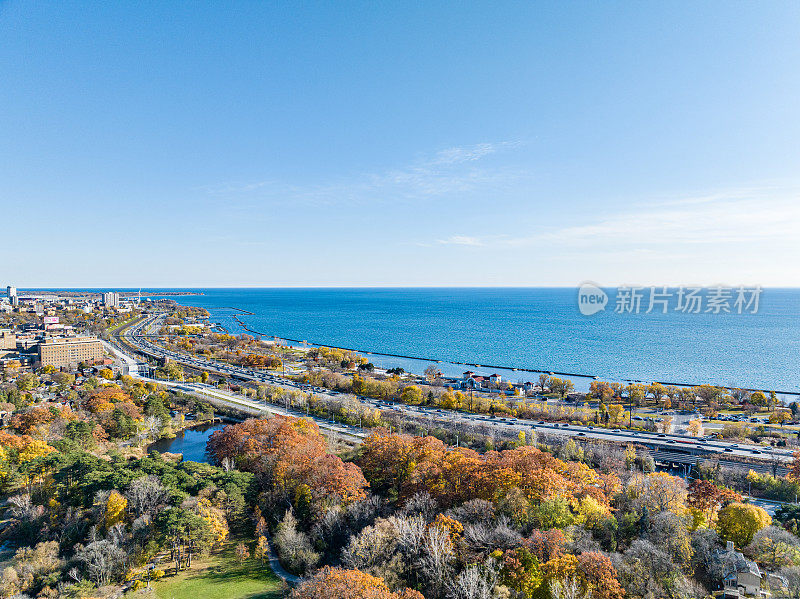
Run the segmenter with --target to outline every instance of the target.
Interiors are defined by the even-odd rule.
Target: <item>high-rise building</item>
[[[104,306],[109,307],[117,308],[119,305],[119,293],[115,292],[107,292],[103,294],[103,302]]]
[[[17,291],[16,287],[9,285],[7,288],[7,295],[9,299],[9,303],[13,306],[17,306],[19,302],[18,299]]]

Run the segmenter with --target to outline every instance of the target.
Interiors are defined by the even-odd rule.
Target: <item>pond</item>
[[[209,463],[210,459],[206,452],[206,444],[209,438],[214,431],[223,429],[225,424],[205,424],[179,432],[174,439],[162,439],[150,445],[149,451],[156,451],[162,453],[166,452],[183,454],[184,461],[192,461],[204,463]]]

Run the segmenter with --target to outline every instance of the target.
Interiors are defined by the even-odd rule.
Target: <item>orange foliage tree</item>
[[[689,488],[688,502],[689,506],[697,510],[702,516],[706,524],[711,525],[714,521],[717,510],[725,504],[736,501],[741,501],[741,496],[733,490],[724,487],[720,487],[711,482],[698,479],[692,482]]]
[[[131,402],[130,396],[120,388],[115,386],[104,386],[93,390],[86,403],[86,406],[89,411],[96,414],[113,410],[117,403]]]
[[[318,599],[324,597],[328,599],[424,599],[423,595],[416,591],[407,588],[397,593],[391,592],[383,579],[360,571],[337,568],[325,567],[316,573],[312,578],[306,579],[297,586],[291,595],[291,599]]]
[[[493,451],[483,455],[466,448],[449,448],[433,437],[414,437],[407,435],[392,435],[377,430],[362,443],[359,464],[372,487],[400,499],[407,498],[419,491],[427,491],[443,506],[456,505],[475,498],[496,501],[503,497],[513,488],[519,488],[529,502],[538,502],[559,495],[571,500],[591,496],[603,506],[608,506],[608,499],[603,489],[606,483],[599,474],[584,464],[562,461],[533,447],[527,446],[501,452]]]
[[[325,502],[336,496],[343,504],[366,497],[365,489],[368,485],[361,471],[355,464],[345,463],[338,457],[327,452],[327,444],[315,423],[299,418],[278,416],[268,419],[250,419],[240,424],[229,426],[212,434],[207,449],[218,464],[230,459],[241,469],[257,473],[270,483],[274,490],[282,492],[288,497],[296,497],[299,486],[309,489],[313,502]]]

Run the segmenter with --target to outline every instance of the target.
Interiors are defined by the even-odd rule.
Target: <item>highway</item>
[[[264,413],[293,416],[302,416],[313,420],[318,426],[329,434],[333,433],[339,438],[345,441],[356,444],[360,443],[367,434],[362,429],[311,415],[307,415],[266,402],[255,401],[233,393],[202,383],[193,383],[170,381],[149,378],[139,373],[137,362],[120,348],[107,342],[103,342],[108,350],[128,366],[128,374],[136,379],[152,382],[200,398],[209,400],[209,402],[239,409],[253,415],[259,415]]]
[[[359,396],[360,401],[374,408],[397,411],[408,416],[423,417],[435,421],[473,426],[491,426],[506,430],[514,434],[520,430],[571,437],[577,440],[592,439],[625,445],[634,444],[648,448],[658,462],[674,464],[692,464],[704,459],[718,459],[723,465],[750,468],[764,472],[776,468],[783,473],[792,460],[792,452],[788,450],[754,445],[732,443],[717,439],[699,438],[683,435],[582,426],[565,423],[524,420],[510,417],[499,417],[381,401]],[[119,334],[121,341],[146,355],[161,359],[166,358],[197,370],[204,370],[240,380],[262,382],[289,390],[297,390],[334,398],[341,395],[337,392],[301,384],[274,374],[240,367],[166,349],[151,342],[147,336],[163,315],[152,315],[138,322]],[[211,386],[186,383],[172,384],[203,393],[223,394]],[[225,399],[250,402],[264,411],[265,404],[226,394]],[[357,426],[351,433],[360,432]],[[745,459],[749,465],[741,464]],[[127,356],[129,362],[136,362]]]

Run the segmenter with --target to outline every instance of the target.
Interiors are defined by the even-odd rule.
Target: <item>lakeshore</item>
[[[180,304],[207,308],[212,320],[231,333],[247,333],[282,340],[296,348],[322,346],[358,351],[380,368],[400,367],[418,375],[433,362],[446,376],[459,376],[467,369],[486,376],[497,371],[505,380],[523,382],[544,373],[571,379],[578,390],[587,390],[594,378],[622,383],[651,382],[680,386],[710,385],[777,392],[788,399],[800,393],[800,290],[765,290],[762,313],[751,315],[637,315],[603,314],[590,318],[578,315],[572,289],[533,288],[529,289],[203,289],[204,296],[174,299]]]

